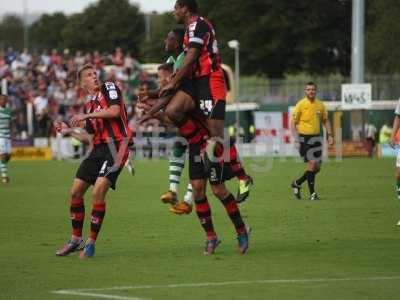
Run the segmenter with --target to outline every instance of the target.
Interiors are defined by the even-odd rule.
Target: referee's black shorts
[[[94,185],[98,177],[104,177],[108,179],[111,183],[111,188],[115,190],[116,188],[116,183],[119,175],[124,166],[127,159],[129,155],[128,148],[124,149],[120,149],[117,144],[117,148],[113,147],[113,144],[101,144],[95,146],[87,158],[83,160],[78,169],[75,177],[84,181],[90,184]]]
[[[300,148],[299,151],[300,155],[302,158],[304,162],[314,161],[321,162],[322,160],[322,153],[323,137],[318,135],[299,135]]]

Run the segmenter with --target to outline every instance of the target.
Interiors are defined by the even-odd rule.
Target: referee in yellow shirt
[[[328,141],[329,145],[333,144],[332,128],[328,118],[327,110],[323,102],[316,98],[317,85],[313,82],[308,82],[305,87],[305,97],[297,102],[292,117],[292,123],[291,123],[293,135],[295,139],[296,146],[299,150],[301,156],[306,164],[307,164],[305,173],[299,178],[293,181],[291,186],[292,186],[294,195],[297,199],[301,199],[300,189],[302,184],[307,180],[310,193],[310,200],[318,200],[319,198],[315,190],[315,180],[316,174],[320,171],[322,159],[322,152],[323,138],[321,135],[321,122],[326,129],[328,136]]]

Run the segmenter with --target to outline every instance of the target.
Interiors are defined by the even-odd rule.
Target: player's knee
[[[311,160],[313,161],[309,161],[309,167],[310,171],[317,172],[319,171],[319,165],[317,161]]]
[[[221,200],[225,199],[229,196],[229,192],[226,188],[225,185],[212,185],[211,188],[214,195],[216,197]]]
[[[164,113],[166,117],[174,123],[176,123],[180,121],[180,116],[182,115],[179,110],[176,106],[172,105],[173,106],[167,106]]]
[[[70,191],[70,198],[73,199],[79,199],[83,198],[83,191],[80,190],[76,188],[72,188]]]
[[[93,202],[104,202],[105,194],[102,189],[97,188],[93,188],[92,193],[92,198]]]
[[[194,200],[195,199],[201,199],[205,197],[205,186],[203,182],[199,181],[193,181],[195,182],[191,182],[193,193]]]

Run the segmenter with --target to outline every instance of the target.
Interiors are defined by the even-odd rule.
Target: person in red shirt
[[[206,19],[197,15],[198,4],[196,0],[176,0],[173,14],[178,23],[185,24],[186,28],[184,43],[185,59],[169,84],[161,89],[161,95],[165,97],[169,95],[173,95],[165,110],[165,116],[179,128],[180,135],[189,142],[189,174],[193,190],[193,195],[196,206],[196,211],[202,226],[207,236],[204,254],[212,255],[220,242],[213,227],[210,207],[206,195],[206,179],[209,179],[214,195],[222,202],[236,230],[239,250],[242,254],[246,252],[249,244],[248,236],[249,228],[244,223],[234,197],[225,186],[225,157],[223,149],[226,87],[214,29]],[[204,119],[208,135],[206,141],[199,133]],[[202,116],[197,116],[192,111],[198,110]],[[236,148],[228,150],[236,152]],[[205,143],[205,149],[201,149]]]
[[[94,66],[85,64],[78,72],[79,82],[88,94],[89,99],[85,105],[85,114],[79,114],[72,117],[70,123],[73,128],[62,122],[56,122],[55,127],[58,132],[68,134],[84,142],[91,144],[91,150],[78,169],[70,193],[70,208],[72,224],[72,237],[65,246],[56,252],[56,256],[65,256],[77,250],[82,250],[79,257],[84,258],[93,257],[95,250],[95,243],[105,215],[106,207],[105,199],[109,188],[115,189],[118,177],[128,157],[128,147],[132,141],[132,133],[128,126],[127,113],[119,88],[112,82],[99,83]],[[83,196],[91,185],[93,185],[92,196],[93,208],[92,206],[90,234],[86,244],[82,238],[82,230],[84,221],[85,211]]]

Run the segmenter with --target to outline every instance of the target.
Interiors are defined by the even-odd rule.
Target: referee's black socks
[[[308,181],[309,173],[311,171],[306,170],[308,171],[305,171],[303,175],[298,179],[294,182],[299,186],[301,186],[307,179]]]
[[[316,172],[314,171],[308,171],[308,175],[307,180],[310,193],[310,195],[314,193],[315,191],[315,180]]]

